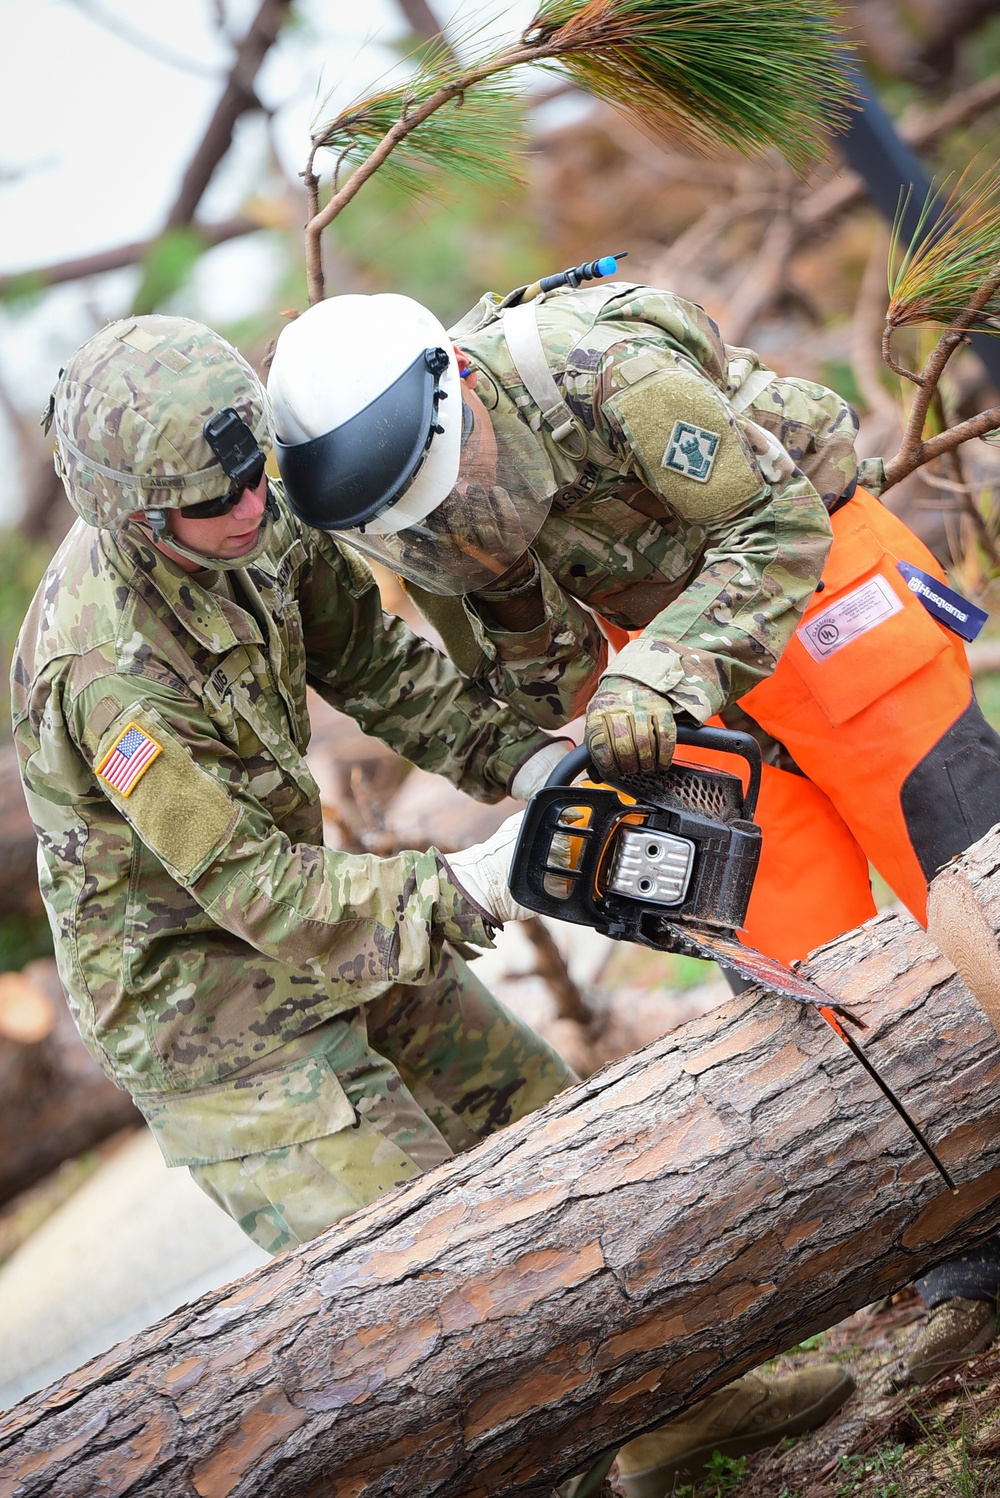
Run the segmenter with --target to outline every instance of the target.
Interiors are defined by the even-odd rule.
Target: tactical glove
[[[663,773],[671,764],[676,744],[676,730],[671,703],[663,695],[640,683],[612,674],[606,674],[600,680],[599,686],[588,707],[585,730],[586,742],[594,769],[602,775],[613,778],[629,775]]]
[[[454,884],[475,903],[494,925],[501,926],[509,919],[523,919],[533,913],[515,902],[510,890],[508,879],[514,847],[519,833],[523,814],[519,812],[507,819],[488,840],[448,855],[442,860]]]

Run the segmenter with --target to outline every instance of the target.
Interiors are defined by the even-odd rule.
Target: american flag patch
[[[162,751],[162,747],[134,723],[130,723],[116,741],[109,753],[98,767],[96,773],[124,797],[128,797],[149,766]]]

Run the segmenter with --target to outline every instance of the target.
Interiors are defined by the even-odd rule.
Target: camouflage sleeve
[[[103,677],[81,691],[69,709],[73,737],[101,792],[175,882],[186,889],[217,926],[287,966],[329,979],[363,984],[374,979],[422,983],[432,978],[444,939],[491,946],[491,934],[476,906],[450,881],[436,851],[408,852],[386,859],[342,853],[309,843],[293,844],[251,790],[244,762],[217,734],[200,704],[134,677]],[[138,775],[115,764],[114,751],[125,732],[135,733],[129,751],[145,758]]]
[[[819,580],[832,540],[828,516],[817,492],[770,432],[733,410],[719,388],[685,359],[659,348],[627,359],[608,359],[599,386],[606,432],[621,452],[629,454],[640,477],[690,526],[705,535],[697,577],[612,661],[612,673],[645,683],[702,723],[771,674]]]
[[[487,663],[486,678],[492,693],[502,701],[516,703],[523,715],[547,729],[559,728],[585,711],[586,705],[607,662],[607,642],[592,614],[562,589],[547,568],[537,558],[533,558],[541,622],[523,633],[504,629],[490,619],[474,594],[465,601],[470,626]]]
[[[475,595],[465,598],[437,596],[408,583],[407,591],[441,639],[448,654],[464,677],[474,680],[522,718],[545,729],[558,729],[582,712],[607,661],[607,644],[592,614],[559,587],[551,573],[536,559],[542,618],[537,627],[521,633],[504,630],[482,617]]]
[[[307,545],[312,556],[299,593],[310,683],[325,699],[354,718],[364,730],[425,769],[443,774],[462,790],[483,801],[501,800],[521,765],[547,741],[546,736],[511,709],[496,705],[483,687],[465,679],[444,655],[412,632],[402,621],[384,615],[376,582],[364,561],[321,532],[310,532]]]

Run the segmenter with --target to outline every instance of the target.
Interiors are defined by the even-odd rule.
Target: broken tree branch
[[[984,435],[1000,426],[1000,407],[993,407],[925,441],[922,436],[929,409],[938,389],[940,380],[954,352],[967,341],[968,330],[1000,287],[1000,264],[985,278],[972,298],[941,336],[919,375],[902,369],[892,359],[890,343],[893,326],[887,321],[883,339],[883,355],[891,368],[913,381],[917,387],[907,420],[900,448],[896,455],[885,463],[886,489],[931,459],[953,450],[970,438]]]
[[[178,194],[165,220],[164,231],[190,223],[216,168],[229,149],[237,121],[246,112],[262,108],[254,90],[254,82],[266,55],[274,43],[290,8],[291,0],[262,0],[256,16],[238,47],[222,93],[200,143],[184,174]]]

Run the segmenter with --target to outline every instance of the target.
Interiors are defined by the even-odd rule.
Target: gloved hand
[[[672,706],[668,699],[647,686],[624,677],[607,674],[600,679],[599,686],[588,707],[585,729],[586,742],[594,769],[602,775],[614,778],[626,775],[662,773],[670,766],[676,745],[676,730]]]
[[[509,794],[516,799],[526,801],[539,789],[544,785],[549,776],[569,751],[575,747],[571,740],[560,738],[552,740],[534,752],[519,768],[510,785]]]
[[[508,879],[513,853],[524,813],[519,812],[508,818],[490,838],[483,842],[448,855],[442,860],[454,884],[484,911],[493,924],[502,926],[506,920],[525,918],[533,913],[516,902],[510,891]]]

